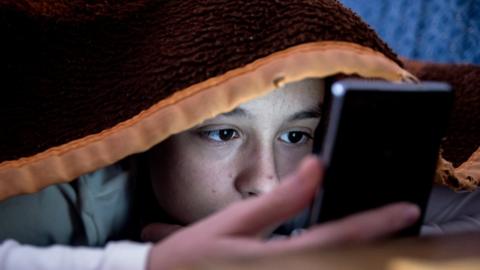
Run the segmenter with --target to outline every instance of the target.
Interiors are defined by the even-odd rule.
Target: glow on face
[[[222,114],[190,129],[169,138],[150,151],[149,163],[154,191],[160,206],[166,213],[179,223],[188,224],[204,217],[235,201],[263,194],[270,191],[277,186],[281,178],[294,170],[300,160],[312,151],[314,132],[320,118],[320,104],[323,99],[323,81],[310,79],[290,84],[276,90],[267,95],[248,102],[227,113]]]

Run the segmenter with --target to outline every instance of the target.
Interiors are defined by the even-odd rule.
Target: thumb
[[[295,172],[291,175],[281,180],[281,184],[271,192],[261,196],[236,203],[224,210],[209,218],[203,229],[215,228],[215,232],[222,232],[226,234],[249,235],[256,235],[273,225],[277,225],[298,213],[304,208],[308,206],[312,198],[321,179],[322,169],[319,159],[313,156],[305,157]]]
[[[171,234],[182,228],[182,226],[175,224],[156,223],[152,223],[143,228],[143,229],[141,233],[141,239],[144,241],[157,242],[162,240],[167,237]]]

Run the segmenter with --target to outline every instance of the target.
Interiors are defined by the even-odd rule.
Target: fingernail
[[[315,158],[311,155],[307,155],[309,156],[304,157],[300,163],[301,164],[298,164],[296,169],[293,173],[289,179],[294,180],[298,179],[302,180],[304,175],[303,175],[305,171],[312,163],[314,159]]]
[[[287,181],[296,181],[300,180],[302,182],[305,178],[309,178],[306,175],[311,173],[311,169],[308,169],[313,166],[315,166],[319,163],[319,160],[317,156],[313,155],[309,155],[305,157],[304,157],[301,162],[297,166],[296,170],[287,178]]]
[[[299,168],[299,171],[302,172],[307,168],[311,166],[313,166],[313,164],[318,163],[318,158],[314,155],[307,155],[303,160]]]
[[[408,204],[405,210],[404,211],[404,217],[407,223],[411,224],[418,220],[418,219],[420,215],[420,210],[418,206],[413,204]]]

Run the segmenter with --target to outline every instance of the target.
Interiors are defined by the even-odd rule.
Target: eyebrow
[[[314,118],[320,118],[321,114],[321,112],[320,105],[304,110],[300,111],[294,114],[287,119],[287,121],[291,121],[307,119]],[[249,112],[241,108],[238,108],[238,107],[231,111],[219,115],[226,117],[249,117],[251,116]]]
[[[321,116],[321,111],[320,106],[316,106],[318,107],[309,108],[309,109],[298,112],[289,117],[287,121],[291,121],[307,119],[314,118],[320,118]]]
[[[238,107],[233,110],[232,111],[220,114],[221,116],[232,117],[246,117],[251,115],[246,111],[244,109],[240,108],[239,108]]]

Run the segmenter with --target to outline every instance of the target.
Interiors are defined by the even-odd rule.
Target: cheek
[[[294,149],[293,149],[284,145],[277,146],[276,157],[275,159],[276,163],[278,177],[281,179],[286,176],[294,172],[297,167],[303,158],[312,153],[312,144],[308,144]]]
[[[154,180],[155,191],[160,207],[172,217],[186,224],[193,222],[210,214],[220,209],[230,203],[238,199],[234,189],[233,180],[236,174],[234,170],[230,170],[232,161],[227,158],[219,160],[208,155],[201,155],[199,151],[190,153],[177,149],[177,151],[170,156],[161,177],[158,173]]]

